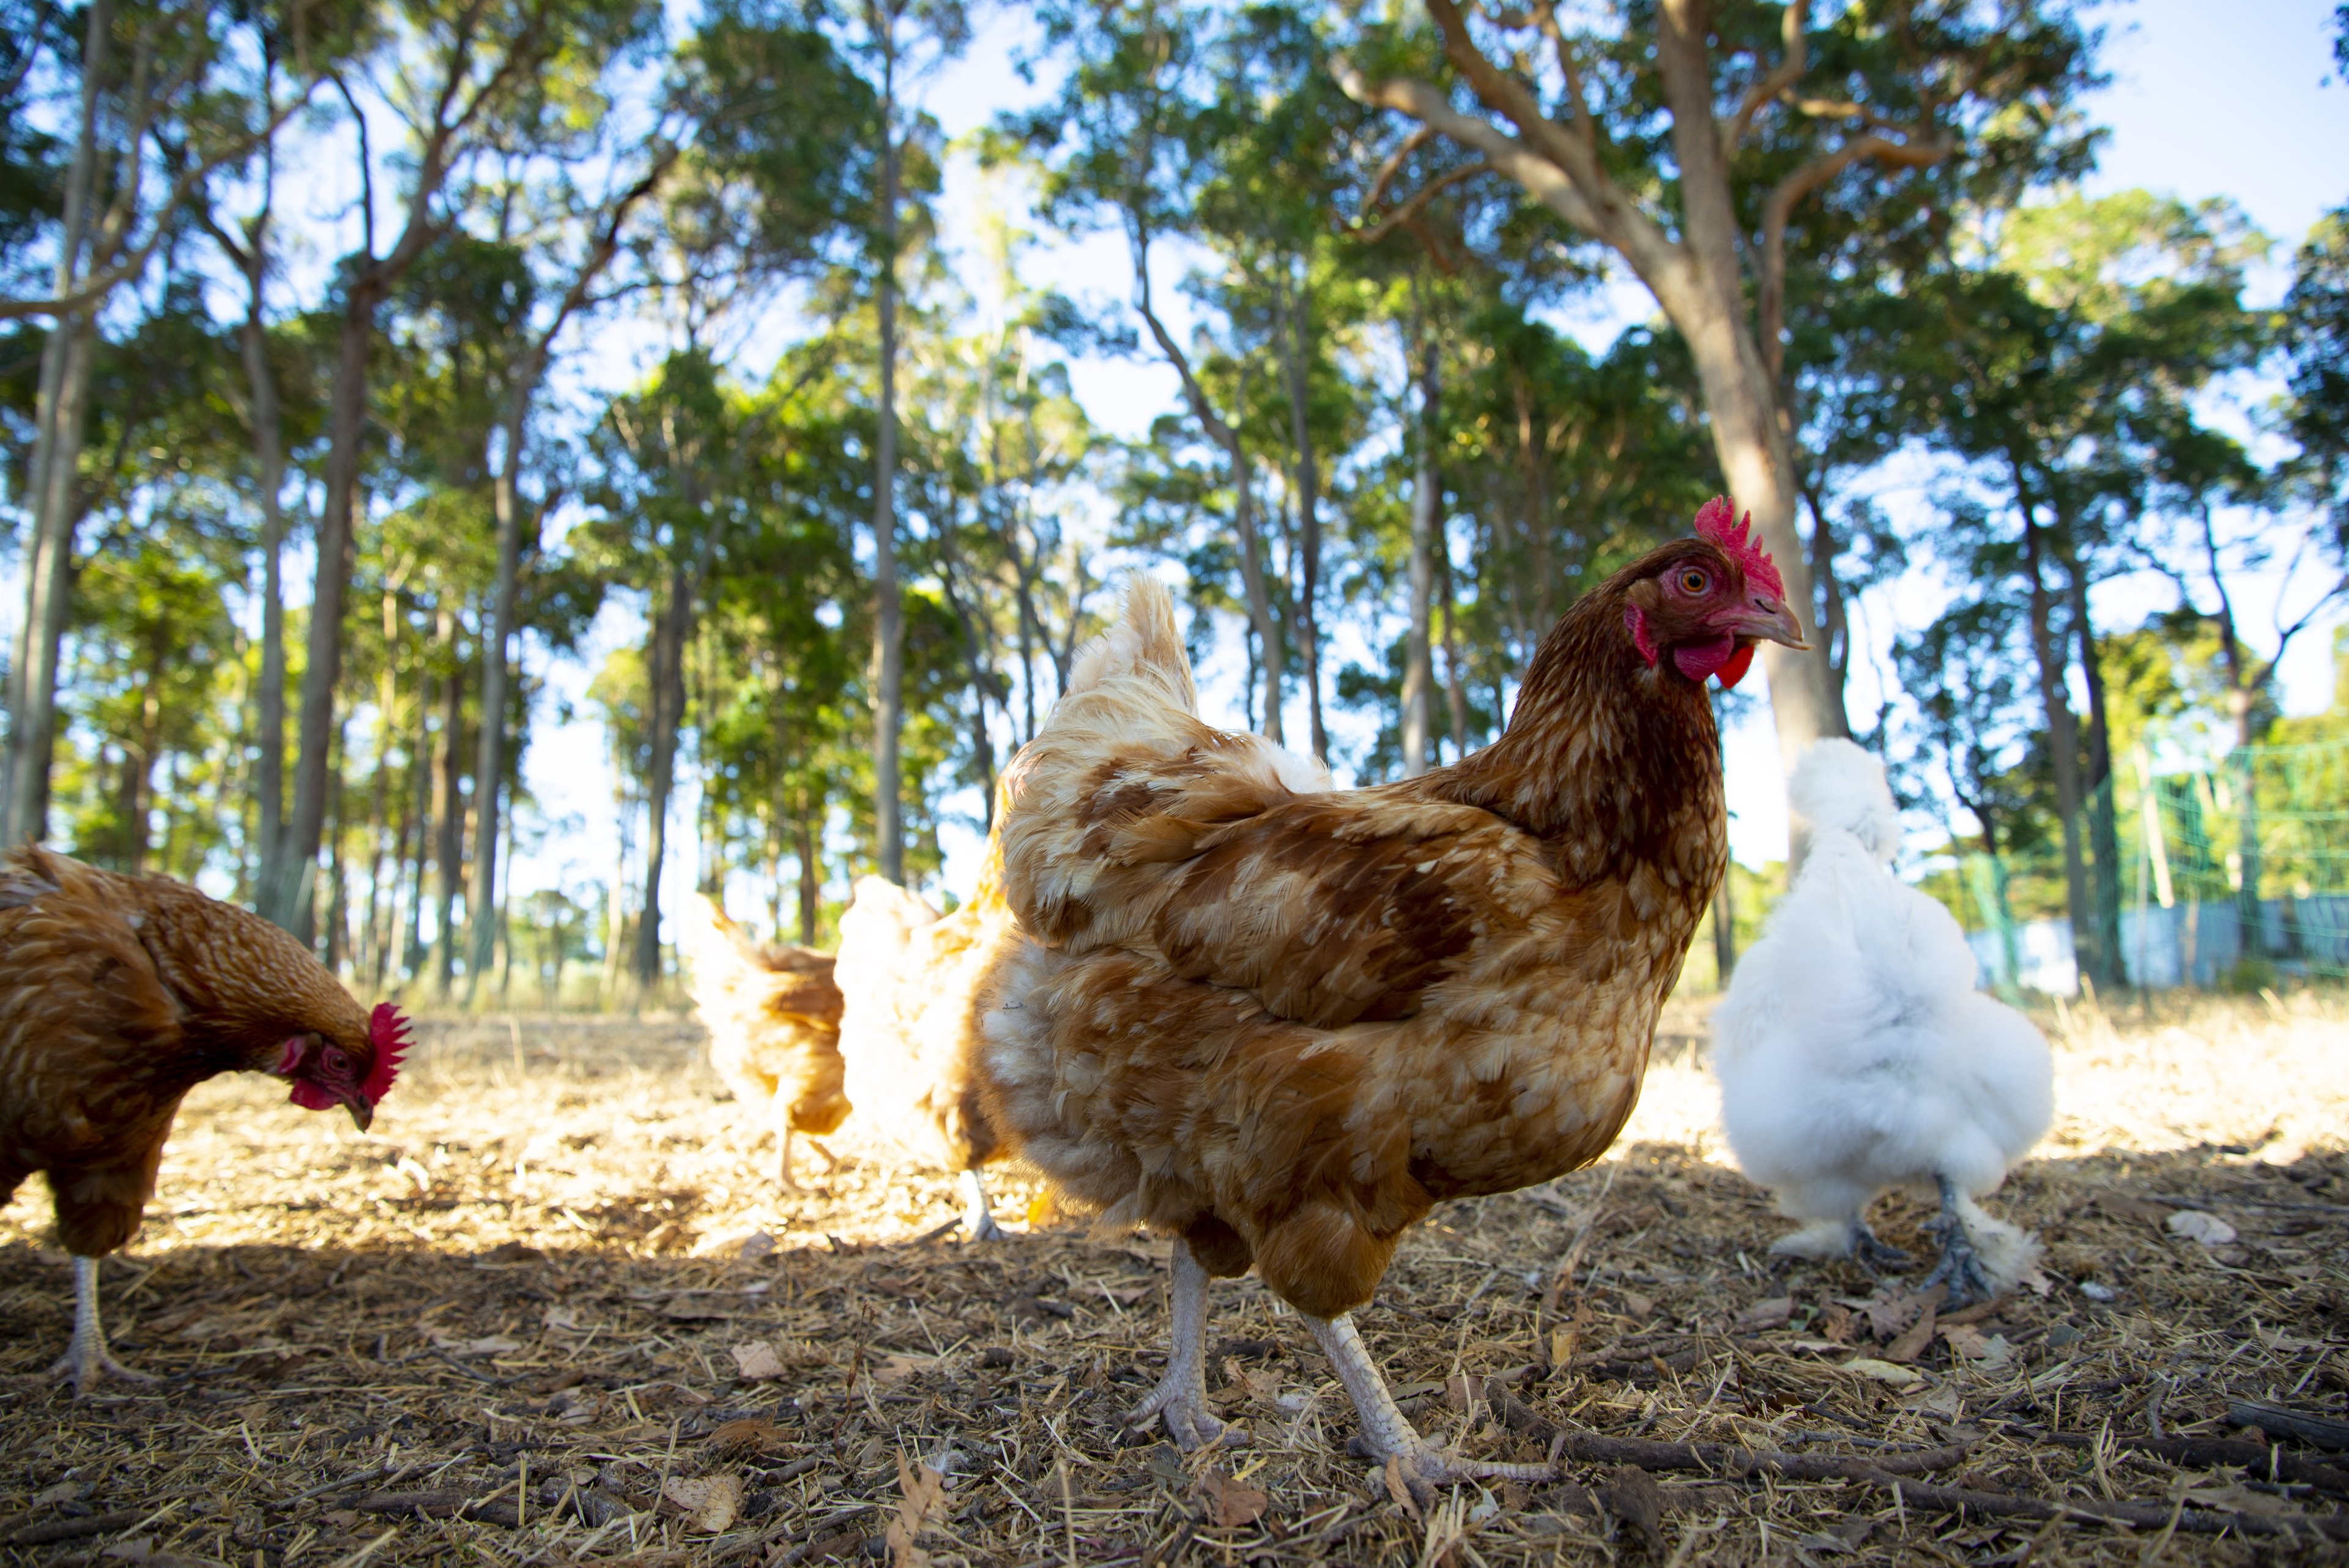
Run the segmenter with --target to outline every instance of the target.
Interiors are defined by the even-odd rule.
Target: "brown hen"
[[[740,929],[715,901],[698,892],[688,899],[678,935],[698,1014],[709,1034],[712,1067],[775,1140],[777,1181],[785,1188],[796,1188],[791,1167],[793,1134],[820,1137],[835,1131],[848,1114],[839,1040],[842,1002],[832,956],[790,944],[759,944]]]
[[[1506,733],[1485,750],[1412,781],[1339,793],[1300,790],[1286,753],[1199,721],[1183,644],[1164,589],[1137,581],[1119,626],[1087,651],[1067,694],[1014,766],[1004,833],[1007,896],[1032,939],[1004,975],[982,1059],[989,1120],[1075,1206],[1173,1235],[1174,1341],[1164,1378],[1133,1419],[1157,1414],[1186,1448],[1226,1435],[1205,1402],[1206,1281],[1250,1269],[1304,1315],[1356,1406],[1367,1447],[1425,1482],[1512,1469],[1464,1464],[1426,1445],[1397,1408],[1348,1315],[1371,1299],[1402,1231],[1440,1200],[1537,1185],[1599,1158],[1636,1102],[1657,1013],[1727,860],[1723,787],[1706,679],[1742,675],[1756,637],[1802,646],[1770,561],[1715,502],[1699,515],[1700,537],[1663,546],[1603,583],[1572,607],[1535,655]]]
[[[293,938],[267,920],[168,878],[116,875],[26,844],[0,858],[0,1203],[36,1170],[47,1177],[60,1239],[75,1262],[76,1319],[72,1345],[50,1373],[71,1372],[83,1393],[108,1373],[144,1381],[109,1355],[98,1312],[97,1260],[136,1234],[178,1106],[191,1087],[224,1071],[257,1071],[288,1080],[293,1102],[309,1109],[347,1108],[362,1131],[392,1083],[406,1045],[406,1023],[388,1002],[368,1012]]]

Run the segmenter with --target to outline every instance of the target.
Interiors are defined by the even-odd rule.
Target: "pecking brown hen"
[[[839,1040],[843,1001],[831,956],[790,944],[759,944],[743,932],[715,901],[698,892],[690,897],[679,925],[679,946],[690,970],[690,989],[698,1016],[709,1033],[712,1065],[743,1106],[754,1112],[775,1140],[779,1184],[795,1187],[791,1166],[793,1134],[820,1137],[836,1130],[848,1114]]]
[[[1022,942],[1001,888],[1000,833],[990,833],[973,898],[945,917],[918,896],[878,876],[859,878],[842,920],[838,961],[844,999],[841,1042],[850,1093],[861,1122],[912,1155],[957,1171],[963,1184],[965,1232],[975,1241],[1000,1238],[980,1170],[1003,1151],[980,1104],[974,1066],[983,1015],[991,1000],[997,972]]]
[[[50,1376],[70,1371],[82,1393],[108,1374],[146,1381],[109,1355],[98,1305],[98,1259],[136,1234],[179,1104],[193,1085],[224,1071],[261,1071],[290,1081],[292,1102],[307,1109],[346,1108],[362,1131],[394,1079],[407,1044],[407,1023],[388,1002],[365,1011],[302,944],[267,920],[168,878],[116,875],[26,844],[0,858],[0,1203],[36,1170],[47,1175],[61,1241],[74,1260],[76,1301],[74,1340]]]
[[[1398,1409],[1348,1314],[1369,1302],[1402,1231],[1441,1200],[1536,1185],[1594,1160],[1609,1147],[1637,1100],[1657,1014],[1727,860],[1723,794],[1706,679],[1742,675],[1757,638],[1804,646],[1769,559],[1719,500],[1699,513],[1698,536],[1661,547],[1599,585],[1569,610],[1536,653],[1506,734],[1462,762],[1404,783],[1334,793],[1300,791],[1276,747],[1203,723],[1165,590],[1135,582],[1120,625],[1086,651],[1066,695],[1014,766],[1003,829],[1007,896],[1030,941],[1007,968],[981,1058],[989,1121],[1074,1206],[1172,1235],[1173,1344],[1164,1377],[1132,1418],[1158,1415],[1185,1448],[1226,1435],[1205,1400],[1204,1336],[1207,1280],[1250,1269],[1303,1315],[1355,1405],[1367,1447],[1422,1482],[1542,1469],[1464,1463],[1423,1440]]]

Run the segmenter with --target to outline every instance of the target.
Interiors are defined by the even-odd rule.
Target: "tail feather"
[[[1090,691],[1116,677],[1143,677],[1163,687],[1166,699],[1187,714],[1197,715],[1197,699],[1186,648],[1178,626],[1171,593],[1156,580],[1137,573],[1128,577],[1120,618],[1108,631],[1087,645],[1077,658],[1067,691],[1071,695]]]

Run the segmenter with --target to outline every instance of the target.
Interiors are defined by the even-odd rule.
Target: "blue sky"
[[[2221,196],[2235,202],[2288,254],[2321,213],[2349,198],[2349,88],[2328,83],[2331,0],[2271,0],[2255,5],[2149,0],[2097,10],[2110,32],[2105,60],[2113,80],[2085,106],[2110,131],[2091,192],[2140,186],[2193,200]],[[546,816],[564,823],[540,851],[518,855],[517,888],[602,875],[611,863],[612,806],[599,731],[584,720],[558,729],[549,713],[535,732],[528,775]],[[1038,96],[1012,70],[1013,55],[1030,32],[1024,13],[1010,7],[995,13],[966,55],[925,87],[923,102],[954,137]],[[1727,741],[1733,847],[1749,865],[1784,856],[1786,825],[1776,750],[1765,711],[1758,704]],[[1074,367],[1074,388],[1096,424],[1121,436],[1138,436],[1177,399],[1173,374],[1152,363],[1087,361]],[[1029,278],[1081,297],[1123,298],[1128,290],[1125,254],[1115,235],[1040,246],[1029,259]],[[1899,629],[1932,615],[1940,590],[1920,573],[1863,607],[1863,627],[1879,659]],[[2329,627],[2303,638],[2283,672],[2286,706],[2295,711],[2323,707],[2331,686]],[[1003,197],[987,189],[968,158],[952,162],[941,217],[948,245],[967,244],[982,204]],[[1635,286],[1605,291],[1566,327],[1597,343],[1649,310]],[[2128,625],[2171,597],[2151,585],[2115,585],[2097,607],[2104,625]],[[946,886],[961,893],[975,871],[977,834],[950,830]],[[1209,718],[1237,724],[1236,685],[1209,670],[1202,685]],[[672,860],[665,907],[690,887],[694,873],[689,838]],[[547,671],[555,694],[583,692],[589,670],[561,663]],[[1854,712],[1872,710],[1877,689],[1865,659],[1854,680]],[[636,637],[630,616],[607,614],[598,642]],[[682,780],[676,825],[692,822],[691,783]],[[2281,289],[2280,265],[2263,281],[2270,295]],[[1166,259],[1170,285],[1184,265],[1178,253]]]

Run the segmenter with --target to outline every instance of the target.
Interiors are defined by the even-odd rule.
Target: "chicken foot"
[[[1551,1465],[1470,1461],[1446,1453],[1425,1441],[1402,1412],[1348,1314],[1324,1320],[1299,1314],[1330,1360],[1357,1411],[1364,1443],[1379,1459],[1399,1459],[1407,1482],[1415,1482],[1412,1490],[1485,1479],[1543,1481],[1556,1479],[1557,1471]]]
[[[1906,1251],[1885,1242],[1875,1233],[1863,1218],[1856,1217],[1852,1222],[1852,1256],[1872,1273],[1878,1268],[1905,1270],[1913,1260]]]
[[[963,1226],[969,1239],[975,1241],[1002,1240],[1007,1234],[993,1218],[989,1198],[979,1172],[976,1168],[966,1168],[960,1174],[959,1179],[964,1198]]]
[[[1248,1441],[1247,1432],[1221,1421],[1209,1410],[1205,1376],[1208,1275],[1183,1238],[1174,1240],[1170,1262],[1172,1316],[1169,1350],[1165,1372],[1150,1396],[1125,1416],[1128,1428],[1142,1428],[1154,1415],[1161,1417],[1171,1438],[1185,1452],[1214,1445],[1240,1446]]]
[[[98,1259],[77,1254],[73,1258],[76,1311],[73,1335],[68,1349],[47,1370],[52,1378],[70,1373],[74,1377],[77,1397],[87,1397],[105,1375],[110,1375],[128,1381],[149,1383],[160,1381],[155,1376],[126,1366],[113,1357],[107,1345],[100,1317],[98,1299]]]
[[[1939,1282],[1946,1287],[1948,1304],[1954,1309],[1977,1301],[1989,1301],[1998,1293],[1964,1224],[1955,1187],[1946,1176],[1936,1176],[1941,1200],[1940,1212],[1921,1228],[1940,1240],[1940,1256],[1935,1269],[1920,1282],[1920,1291]]]

